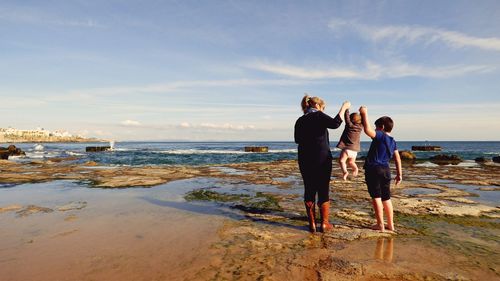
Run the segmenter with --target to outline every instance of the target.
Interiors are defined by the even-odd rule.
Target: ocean
[[[36,159],[46,159],[56,157],[65,157],[76,156],[78,162],[94,161],[102,165],[135,166],[172,164],[193,165],[238,163],[247,162],[263,162],[279,160],[289,160],[297,158],[297,145],[292,142],[116,142],[114,151],[91,153],[85,152],[85,146],[98,146],[109,145],[105,143],[45,143],[41,144],[23,143],[16,145],[26,152],[26,157],[14,157],[13,161],[30,161]],[[411,150],[412,145],[435,145],[443,147],[441,152],[414,152],[418,159],[425,159],[438,154],[454,154],[459,156],[467,162],[473,162],[475,158],[480,157],[491,158],[500,154],[500,141],[435,141],[431,142],[419,141],[398,141],[398,150]],[[269,153],[252,153],[244,152],[244,146],[269,146]],[[369,148],[370,142],[362,142],[359,157],[366,155]],[[334,157],[338,156],[339,151],[332,142],[332,150]]]

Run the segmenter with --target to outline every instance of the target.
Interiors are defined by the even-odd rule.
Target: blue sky
[[[373,122],[380,115],[390,115],[395,121],[394,136],[401,140],[500,140],[500,2],[496,1],[91,1],[12,1],[0,0],[0,105],[0,127],[63,129],[84,135],[117,140],[293,140],[293,124],[301,114],[299,103],[304,93],[322,97],[327,103],[326,113],[335,115],[343,100],[350,100],[354,111],[366,104]],[[332,143],[340,135],[341,130],[331,132]]]

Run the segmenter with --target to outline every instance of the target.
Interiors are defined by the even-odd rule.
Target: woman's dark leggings
[[[299,163],[299,167],[301,172],[304,184],[305,189],[304,194],[304,201],[310,201],[315,202],[316,193],[318,194],[318,198],[317,202],[319,206],[324,203],[329,201],[329,185],[332,169],[332,162],[327,160],[324,164],[320,165],[312,165],[304,163]]]

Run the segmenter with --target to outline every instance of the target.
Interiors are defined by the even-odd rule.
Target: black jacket
[[[330,148],[328,129],[336,129],[342,124],[342,120],[338,113],[335,119],[320,111],[305,114],[296,120],[294,135],[295,141],[298,145],[298,155],[299,165],[321,165],[327,161],[331,161],[333,159]]]

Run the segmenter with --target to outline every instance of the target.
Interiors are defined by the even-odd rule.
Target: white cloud
[[[139,126],[142,124],[138,121],[132,120],[125,120],[121,122],[122,125],[127,126]]]
[[[179,126],[182,128],[187,128],[191,127],[190,123],[184,122],[182,122]]]
[[[392,42],[403,41],[413,44],[419,42],[430,44],[439,41],[455,48],[470,47],[487,50],[500,51],[500,38],[496,37],[477,37],[458,32],[443,29],[418,26],[398,25],[388,25],[378,26],[362,24],[352,21],[347,21],[338,19],[330,20],[329,28],[336,32],[341,33],[349,30],[353,30],[357,32],[362,36],[367,39],[375,41],[380,41],[384,40]]]
[[[407,63],[395,63],[388,65],[382,65],[370,62],[366,62],[363,67],[353,67],[337,66],[327,67],[323,66],[317,67],[302,67],[278,63],[271,63],[260,62],[247,65],[255,69],[271,73],[302,79],[354,79],[369,80],[385,78],[419,77],[438,78],[445,78],[464,75],[471,73],[481,73],[493,71],[495,67],[484,65],[456,65],[436,67],[428,67],[416,65],[411,65]]]
[[[255,129],[255,126],[251,125],[236,125],[227,123],[221,124],[203,123],[199,125],[202,128],[218,129],[229,130],[238,130]]]
[[[210,123],[192,124],[184,122],[179,125],[182,128],[203,129],[214,130],[235,131],[252,130],[256,129],[255,125],[243,125],[239,124],[239,125],[227,123],[219,124]]]

